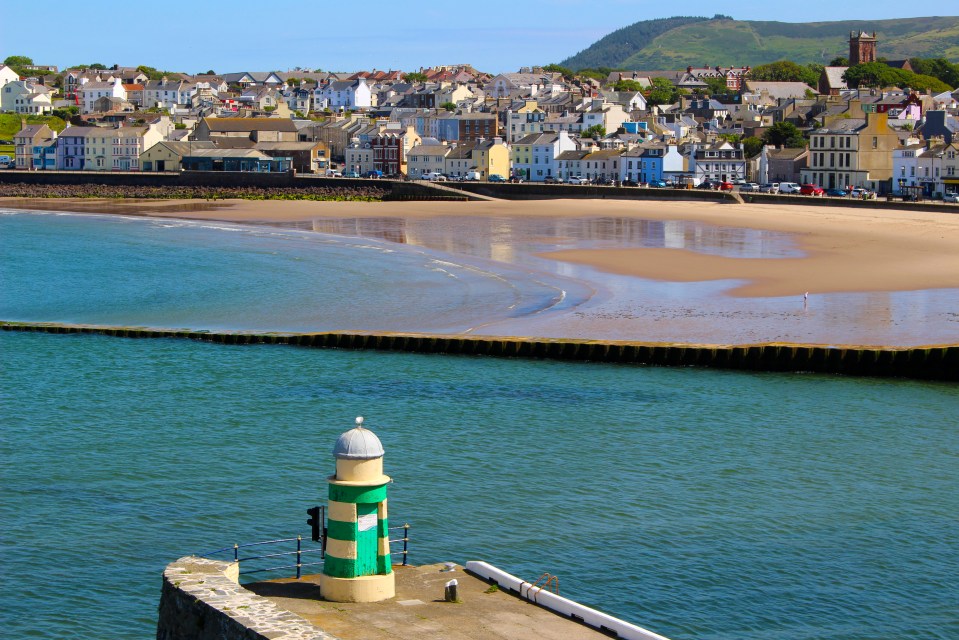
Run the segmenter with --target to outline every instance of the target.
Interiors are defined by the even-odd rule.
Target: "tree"
[[[835,58],[830,61],[829,66],[849,66],[849,59],[843,56],[840,56]]]
[[[453,112],[457,109],[457,105],[455,103],[451,102],[448,101],[441,104],[440,107],[444,109],[449,112]]]
[[[743,139],[742,141],[745,157],[750,158],[754,157],[760,153],[764,145],[762,140],[759,137],[751,136]]]
[[[789,122],[777,122],[764,132],[763,137],[763,141],[769,145],[782,146],[792,148],[801,148],[806,146],[806,141],[799,129],[793,124]]]
[[[678,100],[679,92],[677,88],[668,79],[662,78],[653,78],[651,87],[646,95],[647,103],[650,105],[672,104]]]
[[[641,83],[635,80],[627,79],[621,79],[614,84],[613,89],[617,92],[637,92],[643,90]]]
[[[570,69],[557,64],[548,64],[543,67],[544,71],[548,73],[560,73],[565,79],[570,80],[575,77],[575,73]]]
[[[206,71],[204,75],[216,75],[214,70],[212,69],[210,69]]]
[[[818,83],[820,73],[808,67],[800,65],[788,60],[781,60],[776,62],[755,67],[749,73],[749,78],[758,81],[791,82],[801,82],[812,85]]]
[[[606,136],[606,129],[601,125],[593,125],[584,130],[580,134],[582,138],[601,138]]]
[[[408,83],[420,83],[425,82],[429,79],[426,75],[420,72],[411,72],[403,75],[403,80]]]
[[[950,62],[944,58],[925,59],[921,58],[911,58],[909,61],[914,73],[921,75],[933,77],[944,83],[950,87],[959,87],[959,65]]]
[[[33,65],[33,59],[27,56],[15,55],[11,55],[4,60],[4,64],[10,67],[23,67]]]

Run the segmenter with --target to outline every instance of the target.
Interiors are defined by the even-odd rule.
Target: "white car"
[[[589,184],[589,179],[582,176],[572,176],[567,179],[568,184],[575,185],[582,185]]]
[[[796,194],[800,193],[801,189],[801,185],[797,183],[787,182],[780,182],[779,185],[779,193],[786,194]]]
[[[943,201],[947,203],[959,203],[959,193],[945,193],[943,197]]]
[[[762,193],[777,194],[779,193],[780,183],[768,183],[760,185],[759,190]]]
[[[740,192],[756,192],[760,191],[760,185],[756,183],[742,183],[739,187]]]

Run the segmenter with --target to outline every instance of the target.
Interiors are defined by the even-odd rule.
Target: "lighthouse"
[[[327,537],[325,562],[321,582],[321,594],[324,599],[337,602],[375,602],[395,596],[394,575],[392,571],[388,535],[387,504],[387,484],[392,480],[383,473],[383,457],[385,452],[379,439],[373,432],[363,427],[363,417],[357,417],[355,428],[341,434],[333,449],[336,467],[336,474],[329,477]]]

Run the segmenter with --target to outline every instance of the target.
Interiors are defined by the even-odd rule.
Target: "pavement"
[[[565,640],[596,640],[610,636],[520,598],[468,573],[458,564],[449,572],[445,563],[415,567],[393,566],[396,577],[396,597],[377,603],[330,603],[320,598],[319,575],[306,576],[301,579],[284,579],[243,585],[248,589],[342,640],[541,640],[545,638],[561,638]],[[459,603],[446,602],[444,598],[446,582],[456,578]]]

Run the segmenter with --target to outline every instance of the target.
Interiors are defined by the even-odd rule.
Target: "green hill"
[[[959,61],[959,17],[925,17],[888,20],[795,23],[742,21],[717,16],[713,18],[679,17],[638,22],[608,35],[560,64],[573,69],[604,67],[627,69],[679,69],[689,66],[755,66],[784,59],[803,64],[814,63],[826,64],[836,56],[848,56],[848,38],[851,31],[877,32],[879,56],[892,60],[916,57],[944,57],[954,62]]]

